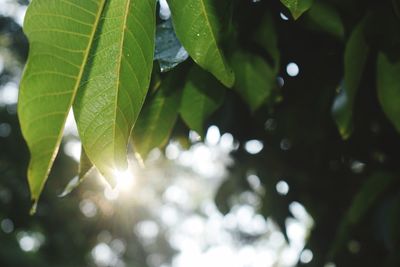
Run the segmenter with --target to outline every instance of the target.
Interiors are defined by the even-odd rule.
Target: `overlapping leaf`
[[[132,128],[138,116],[148,89],[152,67],[154,51],[155,27],[155,0],[108,0],[100,22],[101,26],[96,34],[96,46],[92,49],[87,68],[74,105],[74,112],[83,146],[90,160],[96,167],[113,185],[114,181],[113,175],[115,170],[127,168],[127,145]]]
[[[298,19],[301,15],[311,7],[314,1],[315,0],[281,0],[281,1],[290,11],[294,19]]]
[[[72,0],[49,1],[45,0],[35,0],[31,4],[27,12],[24,25],[25,32],[30,42],[30,52],[24,75],[21,82],[18,111],[22,131],[30,150],[31,156],[28,172],[28,179],[33,201],[37,201],[48,176],[59,147],[65,122],[83,75],[84,67],[88,57],[105,0],[94,0],[90,1]]]
[[[182,91],[179,87],[179,79],[178,75],[172,75],[177,73],[173,73],[165,79],[161,85],[161,87],[149,101],[145,104],[138,120],[135,125],[132,135],[132,139],[136,152],[144,159],[152,149],[158,147],[163,146],[168,140],[175,123],[178,116],[179,106]]]
[[[253,112],[260,107],[272,93],[273,90],[276,86],[276,73],[273,68],[266,63],[263,59],[255,55],[238,51],[234,55],[232,59],[232,65],[235,71],[236,77],[236,82],[234,88],[248,104]]]
[[[379,53],[378,57],[377,70],[377,81],[378,97],[383,110],[388,118],[400,133],[400,82],[399,78],[400,70],[400,62],[391,62],[384,53]]]
[[[369,47],[364,36],[364,30],[365,24],[363,20],[354,30],[349,39],[346,46],[344,58],[344,84],[339,95],[336,98],[332,109],[332,113],[340,133],[344,139],[349,138],[353,130],[353,110],[356,94],[358,90],[369,52]]]
[[[207,119],[222,103],[225,93],[223,86],[208,73],[195,66],[189,72],[187,81],[184,87],[182,99],[181,101],[180,112],[182,118],[189,128],[201,135],[204,133],[204,124]]]
[[[220,23],[216,11],[214,0],[168,0],[170,6],[175,30],[178,38],[186,50],[196,63],[206,70],[210,72],[227,87],[231,87],[234,82],[234,75],[227,63],[220,47]]]

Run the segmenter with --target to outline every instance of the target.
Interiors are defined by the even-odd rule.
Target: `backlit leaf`
[[[19,96],[18,113],[23,135],[30,149],[31,157],[28,172],[28,179],[33,201],[37,201],[46,181],[59,147],[65,122],[83,76],[84,66],[88,58],[90,48],[94,40],[94,36],[105,1],[101,0],[86,1],[76,0],[61,1],[35,0],[29,6],[25,19],[24,30],[30,42],[30,54],[21,83]]]
[[[220,47],[221,37],[220,28],[220,24],[215,5],[214,0],[168,0],[171,10],[174,27],[178,38],[186,50],[196,63],[206,70],[210,72],[227,87],[231,87],[234,82],[234,75],[227,63]]]
[[[116,170],[127,168],[127,145],[132,128],[138,116],[148,89],[153,63],[155,31],[155,0],[109,0],[106,4],[100,23],[101,27],[96,34],[96,45],[91,51],[88,67],[74,104],[74,112],[83,146],[90,160],[100,172],[112,184],[116,183],[113,175]]]

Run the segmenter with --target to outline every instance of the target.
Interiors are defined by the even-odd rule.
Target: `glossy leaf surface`
[[[74,105],[74,112],[83,146],[90,160],[100,172],[113,185],[115,181],[113,175],[117,169],[125,169],[127,165],[127,145],[132,128],[138,116],[148,89],[152,67],[154,51],[155,27],[155,0],[109,0],[106,4],[100,23],[101,27],[96,34],[96,44],[91,51],[90,59],[88,63],[88,71],[86,72]]]
[[[206,70],[210,72],[227,87],[231,87],[234,82],[234,75],[227,63],[220,47],[221,39],[220,24],[215,5],[214,0],[168,0],[171,10],[174,27],[178,38],[186,50],[196,63]]]

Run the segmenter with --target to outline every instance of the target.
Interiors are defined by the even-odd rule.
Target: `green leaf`
[[[239,51],[232,56],[232,65],[235,71],[236,81],[234,88],[248,104],[253,112],[260,107],[265,102],[268,97],[272,96],[272,92],[276,86],[276,72],[259,56]]]
[[[99,171],[111,184],[115,184],[114,174],[116,170],[125,169],[127,165],[127,145],[131,131],[143,104],[149,86],[153,62],[155,35],[155,0],[108,0],[100,21],[101,26],[96,34],[96,43],[91,52],[91,56],[88,62],[88,67],[74,104],[74,112],[83,146],[89,158]]]
[[[234,83],[234,75],[227,63],[219,45],[221,41],[220,24],[216,10],[215,4],[213,0],[168,0],[171,10],[174,27],[178,38],[189,54],[198,65],[210,72],[227,87],[231,87]]]
[[[94,170],[94,167],[92,163],[88,157],[83,147],[81,149],[80,161],[79,163],[78,176],[81,183],[86,177],[93,168]]]
[[[315,2],[312,6],[310,10],[307,12],[306,17],[310,23],[309,27],[318,30],[325,32],[340,39],[344,38],[345,29],[339,13],[335,9],[335,8],[325,3],[321,2]]]
[[[163,81],[160,88],[145,104],[135,125],[132,134],[132,139],[134,146],[136,152],[140,155],[142,159],[146,158],[148,154],[153,148],[160,147],[166,144],[177,119],[180,104],[181,90],[177,90],[179,78],[177,75],[172,75],[181,72],[173,72]]]
[[[29,6],[25,19],[24,30],[30,42],[30,53],[21,83],[19,96],[18,113],[22,132],[30,150],[31,157],[28,170],[28,179],[32,201],[37,202],[48,176],[60,144],[65,122],[83,75],[84,69],[103,7],[105,0],[89,1],[74,0],[64,1],[57,1],[35,0]]]
[[[386,55],[381,52],[378,56],[377,69],[377,83],[378,97],[383,110],[388,118],[396,128],[399,133],[400,131],[400,81],[398,76],[400,72],[400,62],[392,62],[388,59]]]
[[[207,119],[223,102],[225,91],[222,84],[215,80],[211,75],[195,66],[189,72],[187,81],[184,87],[180,110],[180,115],[189,128],[197,132],[198,134],[203,135],[204,131],[204,124]]]
[[[378,172],[380,173],[375,173],[370,176],[363,185],[360,190],[355,197],[348,211],[348,219],[349,223],[354,224],[358,223],[378,198],[391,184],[395,179],[393,175],[386,173],[382,173]]]
[[[281,1],[290,11],[292,15],[295,20],[297,19],[306,11],[311,7],[314,1],[315,0],[281,0]]]
[[[348,139],[353,131],[353,112],[355,99],[362,77],[370,49],[365,39],[364,32],[365,26],[365,22],[363,21],[358,24],[352,33],[346,45],[344,57],[344,84],[339,95],[335,99],[332,109],[332,113],[340,133],[343,139]]]

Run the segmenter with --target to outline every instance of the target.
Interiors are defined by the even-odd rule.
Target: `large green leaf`
[[[180,111],[181,116],[184,121],[189,127],[191,129],[202,135],[204,134],[204,124],[207,118],[222,104],[225,93],[223,86],[208,73],[195,66],[189,72],[187,81],[184,87],[183,94],[181,102]]]
[[[222,82],[225,86],[230,87],[234,84],[234,75],[227,63],[219,45],[221,41],[220,26],[219,18],[216,13],[215,0],[168,0],[171,9],[173,22],[177,36],[182,44],[196,63],[206,70],[210,71],[216,78]]]
[[[254,111],[260,107],[272,93],[273,90],[276,86],[276,73],[273,68],[266,63],[261,57],[251,54],[239,51],[233,55],[232,61],[232,65],[235,71],[236,81],[234,88],[249,105],[252,111]]]
[[[349,39],[345,48],[344,63],[344,84],[339,95],[336,98],[332,108],[332,113],[340,133],[343,138],[345,139],[349,138],[353,130],[353,110],[355,99],[366,63],[369,52],[369,47],[365,39],[364,33],[365,25],[363,20],[354,30]]]
[[[399,77],[400,71],[400,62],[391,62],[384,53],[379,53],[378,57],[377,70],[377,81],[378,97],[383,110],[388,118],[392,122],[396,129],[400,132],[400,81]]]
[[[103,7],[105,0],[84,1],[80,0],[59,1],[35,0],[29,6],[25,19],[24,30],[30,42],[30,53],[20,88],[18,111],[22,132],[30,150],[31,156],[28,172],[28,179],[33,201],[37,201],[46,181],[59,147],[65,122],[83,75],[84,69]]]
[[[115,181],[113,175],[117,169],[125,169],[127,165],[127,145],[132,128],[138,116],[147,93],[151,75],[154,51],[155,27],[155,0],[108,0],[100,21],[101,25],[96,34],[96,45],[91,51],[88,67],[74,104],[74,112],[83,146],[90,160],[100,172],[112,185]]]
[[[179,87],[179,77],[177,77],[176,73],[180,74],[180,72],[175,72],[170,75],[162,82],[161,86],[155,94],[155,95],[150,98],[144,106],[139,118],[136,123],[132,135],[132,139],[134,146],[136,152],[144,159],[153,148],[160,147],[165,145],[175,124],[178,114],[181,94],[182,92]]]
[[[281,0],[281,1],[290,11],[294,19],[298,19],[301,15],[311,7],[314,1],[315,0]]]

